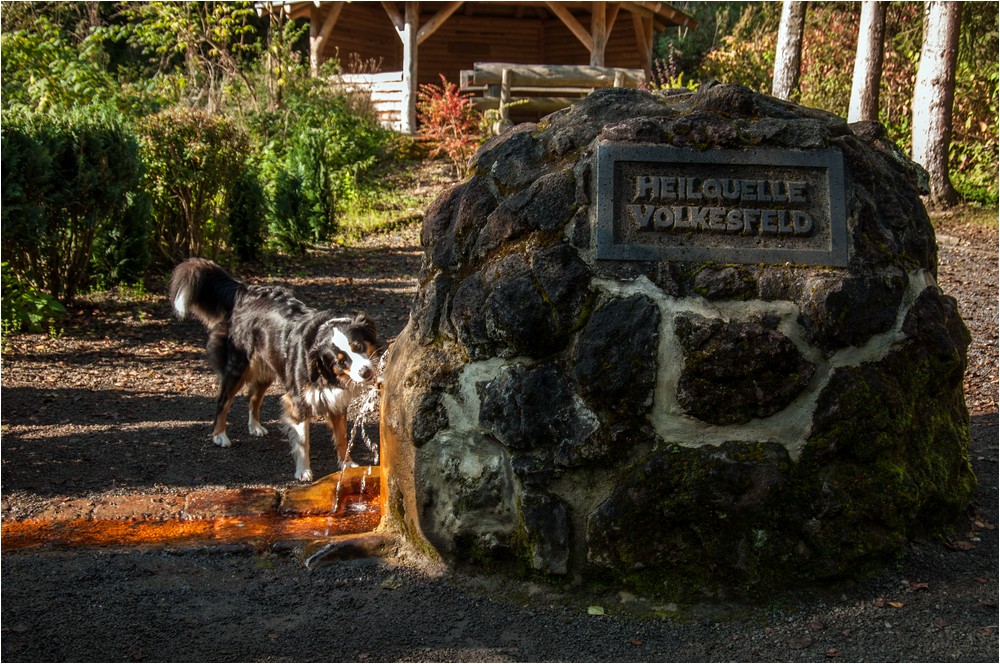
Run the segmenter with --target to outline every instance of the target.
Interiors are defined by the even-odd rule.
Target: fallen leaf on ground
[[[604,608],[598,605],[590,605],[587,610],[588,615],[605,615],[605,611]]]
[[[394,590],[400,588],[403,584],[402,580],[397,575],[392,575],[384,579],[380,584],[380,588],[390,590]]]
[[[793,650],[800,650],[809,647],[813,643],[813,639],[807,635],[802,637],[794,637],[788,640],[787,643],[788,647]]]

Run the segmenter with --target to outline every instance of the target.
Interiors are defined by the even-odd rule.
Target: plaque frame
[[[596,194],[595,257],[601,260],[707,262],[761,264],[843,267],[848,266],[848,252],[843,155],[837,147],[811,151],[793,149],[755,148],[744,150],[714,150],[704,151],[663,145],[604,143],[598,145],[597,159]],[[616,240],[616,225],[615,176],[621,163],[649,164],[661,168],[665,165],[716,165],[749,169],[754,168],[808,169],[825,171],[826,188],[829,195],[825,213],[819,222],[829,224],[829,239],[825,246],[804,248],[791,247],[681,246],[659,243],[623,242]]]

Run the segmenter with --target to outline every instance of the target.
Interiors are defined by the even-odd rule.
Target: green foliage
[[[4,337],[9,332],[23,331],[38,332],[53,324],[65,315],[65,308],[52,296],[41,292],[19,279],[7,262],[2,262],[2,326]]]
[[[699,29],[693,33],[680,29],[666,32],[657,45],[662,80],[671,82],[712,79],[745,85],[759,92],[770,93],[775,44],[781,3],[722,3],[692,3],[689,8],[699,20]],[[997,3],[963,3],[953,120],[950,169],[952,181],[965,199],[993,204],[997,201],[998,141],[998,69],[995,58],[999,47]],[[809,3],[804,31],[799,103],[847,116],[860,16],[860,3]],[[923,4],[914,2],[888,3],[880,94],[880,119],[890,136],[906,153],[910,150],[913,88],[922,45]]]
[[[697,80],[716,80],[726,83],[739,83],[761,93],[770,93],[773,73],[777,30],[780,19],[781,3],[747,3],[729,33],[718,39],[719,46],[706,54],[697,73],[688,76]]]
[[[267,206],[267,200],[256,168],[251,166],[244,168],[229,190],[228,209],[229,241],[240,261],[250,261],[258,258],[265,241]]]
[[[443,74],[440,74],[441,84],[424,84],[418,89],[416,109],[420,126],[419,133],[433,142],[435,146],[431,153],[432,157],[443,153],[454,167],[459,177],[464,177],[468,169],[468,163],[480,143],[480,133],[481,119],[471,100],[471,93],[462,93],[457,84],[448,82]]]
[[[89,278],[92,248],[96,237],[115,223],[128,201],[128,195],[139,183],[142,171],[136,138],[113,114],[90,111],[54,116],[34,112],[4,113],[2,128],[2,234],[5,256],[14,275],[34,288],[46,291],[54,297],[72,300]]]
[[[682,4],[683,11],[694,17],[698,24],[696,29],[679,26],[670,28],[656,36],[654,47],[654,62],[660,63],[658,75],[661,89],[663,81],[673,79],[686,73],[688,84],[682,87],[691,87],[691,81],[698,81],[690,76],[699,71],[702,62],[708,54],[723,47],[723,40],[734,31],[735,27],[742,17],[747,6],[746,2],[694,2]]]
[[[997,53],[1000,48],[1000,26],[998,22],[998,6],[994,3],[963,3],[955,100],[952,145],[950,163],[953,184],[964,198],[996,206],[998,199],[998,184],[997,175],[1000,165],[998,124],[998,91],[1000,87],[1000,68],[997,64]]]
[[[328,241],[337,230],[339,215],[345,205],[357,199],[365,185],[364,178],[386,153],[392,134],[379,126],[374,118],[354,113],[348,100],[322,78],[309,77],[304,68],[288,68],[282,82],[281,103],[271,110],[251,117],[252,128],[260,145],[264,174],[273,183],[274,213],[270,226],[272,238],[283,250],[299,254],[310,244]]]
[[[107,58],[99,32],[90,32],[83,40],[76,41],[46,15],[40,15],[22,28],[0,35],[3,104],[5,110],[18,108],[30,110],[64,112],[74,107],[87,106],[103,106],[118,87],[106,69]]]
[[[126,44],[137,52],[142,63],[137,72],[144,78],[157,80],[159,92],[165,99],[191,107],[201,107],[210,111],[238,104],[247,96],[256,104],[255,88],[245,73],[248,63],[258,57],[262,49],[261,32],[252,2],[122,2],[121,23],[108,27],[106,33],[107,40]]]
[[[226,117],[188,109],[173,108],[146,118],[139,123],[143,158],[146,164],[145,186],[152,199],[152,243],[158,257],[171,265],[188,256],[218,257],[227,236],[225,206],[228,189],[245,167],[249,146],[246,134]]]
[[[699,84],[695,81],[691,79],[685,79],[685,75],[683,71],[678,71],[671,63],[658,60],[653,62],[650,89],[655,90],[688,89],[692,91],[697,90]]]
[[[95,285],[107,287],[115,285],[140,283],[151,261],[149,247],[151,208],[150,196],[143,190],[135,190],[128,195],[127,202],[120,216],[113,223],[102,228],[95,239],[91,261],[91,269]]]
[[[268,227],[272,241],[280,248],[289,254],[303,254],[308,247],[311,233],[310,212],[302,181],[296,176],[282,170],[278,175],[275,187],[274,202],[274,215]]]
[[[860,18],[860,3],[831,3],[822,6],[810,6],[806,14],[806,27],[803,39],[799,102],[804,105],[828,110],[846,117],[849,108],[855,56]]]

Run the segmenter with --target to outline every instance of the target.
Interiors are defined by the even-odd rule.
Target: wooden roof
[[[535,1],[505,2],[490,0],[478,0],[474,2],[437,2],[425,0],[421,2],[422,8],[455,4],[462,5],[460,11],[467,16],[515,18],[546,18],[559,15],[560,7],[576,18],[589,17],[593,2],[553,2]],[[653,19],[654,30],[662,31],[673,26],[696,28],[697,22],[693,18],[669,3],[637,1],[633,2],[607,3],[619,5],[622,10]],[[291,19],[309,18],[311,7],[324,4],[316,0],[310,2],[292,1],[260,2],[257,6],[284,11]],[[393,2],[388,4],[398,5],[402,3]]]

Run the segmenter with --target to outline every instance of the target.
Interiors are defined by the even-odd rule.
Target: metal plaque
[[[652,261],[664,260],[756,264],[795,264],[821,266],[845,266],[847,262],[847,235],[844,196],[843,154],[835,148],[816,151],[766,149],[702,151],[653,145],[605,144],[598,147],[596,253],[598,259]]]

